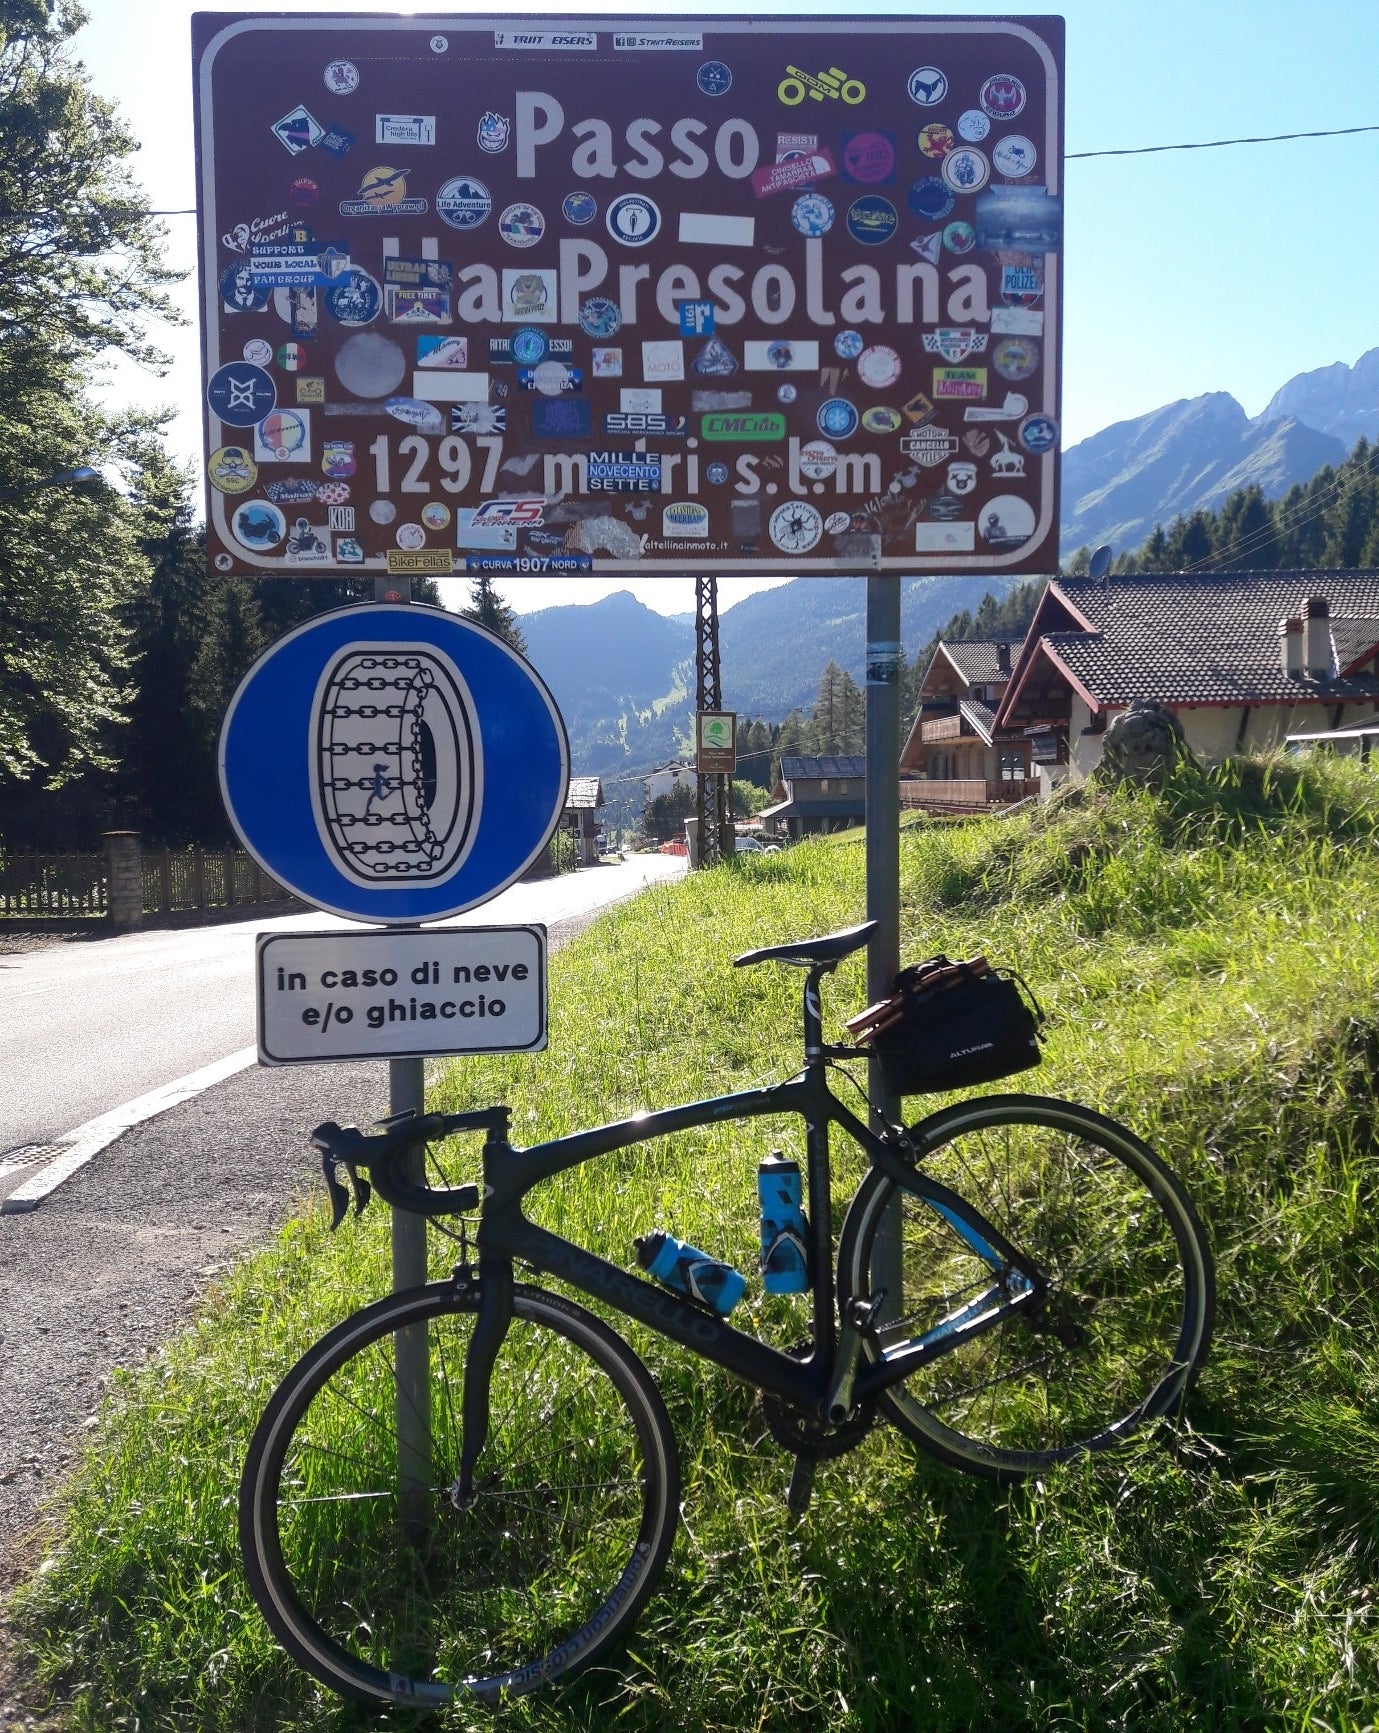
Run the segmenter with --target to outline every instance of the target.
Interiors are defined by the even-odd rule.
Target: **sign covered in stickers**
[[[215,570],[245,576],[464,571],[792,574],[1052,570],[1057,551],[1063,126],[1063,21],[1053,18],[658,19],[656,29],[607,17],[505,18],[206,13],[194,17],[209,544]]]

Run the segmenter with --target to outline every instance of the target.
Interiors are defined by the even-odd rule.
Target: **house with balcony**
[[[783,756],[771,804],[758,814],[764,835],[794,839],[849,828],[865,821],[866,757],[860,756]]]
[[[996,731],[996,710],[1009,682],[1017,646],[996,641],[940,642],[920,682],[917,712],[900,758],[902,808],[942,811],[974,811],[1012,803],[1035,791],[1030,779],[1031,745],[1022,735],[1001,738]]]
[[[1208,765],[1237,753],[1281,747],[1290,736],[1363,727],[1379,722],[1379,571],[1232,572],[1061,578],[1048,583],[995,713],[995,734],[1028,740],[1035,774],[1044,792],[1063,781],[1084,782],[1100,761],[1107,722],[1137,698],[1155,700],[1175,712],[1192,753]]]
[[[597,812],[604,806],[604,793],[598,776],[572,776],[570,780],[560,828],[573,839],[577,866],[597,865],[600,858],[598,836],[600,825]]]

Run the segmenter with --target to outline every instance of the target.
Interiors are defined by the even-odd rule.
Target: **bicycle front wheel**
[[[436,1704],[467,1692],[491,1703],[520,1694],[591,1663],[630,1629],[665,1565],[678,1515],[678,1462],[673,1434],[656,1386],[629,1346],[581,1307],[535,1288],[515,1287],[513,1320],[493,1371],[488,1436],[466,1509],[451,1494],[460,1459],[465,1356],[477,1313],[478,1291],[439,1284],[383,1299],[348,1318],[307,1352],[273,1395],[254,1433],[240,1489],[240,1531],[250,1588],[274,1633],[297,1662],[334,1691],[372,1703]],[[400,1497],[395,1332],[415,1326],[426,1329],[430,1368],[429,1471],[403,1507]]]
[[[907,1435],[953,1466],[1011,1480],[1113,1444],[1180,1403],[1206,1353],[1214,1305],[1213,1267],[1202,1229],[1180,1184],[1145,1144],[1111,1119],[1073,1103],[1016,1095],[979,1098],[940,1112],[912,1129],[921,1171],[959,1194],[1039,1267],[1049,1284],[1041,1299],[920,1367],[878,1399],[885,1414]],[[1000,1276],[918,1192],[895,1186],[874,1168],[858,1192],[859,1227],[845,1276],[855,1294],[893,1287],[872,1359],[897,1352],[990,1291]]]

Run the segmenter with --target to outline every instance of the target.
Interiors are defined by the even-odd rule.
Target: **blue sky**
[[[1298,371],[1354,359],[1379,342],[1375,287],[1379,248],[1373,189],[1379,174],[1379,133],[1067,164],[1064,424],[1066,443],[1179,398],[1227,390],[1254,416],[1283,382]],[[1035,15],[1058,11],[1067,19],[1067,149],[1077,152],[1375,124],[1374,68],[1379,59],[1379,3],[1373,0],[1070,0],[1064,7],[968,2],[968,15]],[[135,167],[156,208],[181,210],[194,204],[188,0],[86,0],[90,21],[76,41],[96,89],[115,102],[144,146]],[[117,400],[174,406],[173,448],[200,466],[200,354],[194,326],[163,335],[175,368],[161,381],[122,365],[107,386]],[[669,614],[693,607],[687,580],[512,580],[505,594],[519,612],[632,587],[645,603]],[[195,265],[195,220],[169,217],[167,254],[175,264]],[[376,5],[311,4],[252,8],[307,13],[390,10]],[[725,580],[719,591],[725,605],[757,585]],[[795,15],[810,8],[756,4],[752,15]],[[922,16],[939,8],[876,5],[873,12]],[[194,317],[194,277],[179,296]],[[689,10],[649,5],[645,17]]]

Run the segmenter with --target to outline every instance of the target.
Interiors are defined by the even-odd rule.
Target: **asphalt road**
[[[196,929],[146,931],[0,956],[0,1045],[7,1062],[0,1072],[0,1152],[53,1141],[86,1121],[255,1043],[254,938],[258,932],[348,929],[354,924],[316,911],[272,920],[256,919]],[[480,908],[445,925],[557,924],[579,920],[642,889],[648,883],[682,874],[686,863],[673,857],[635,856],[561,877],[518,884]]]

